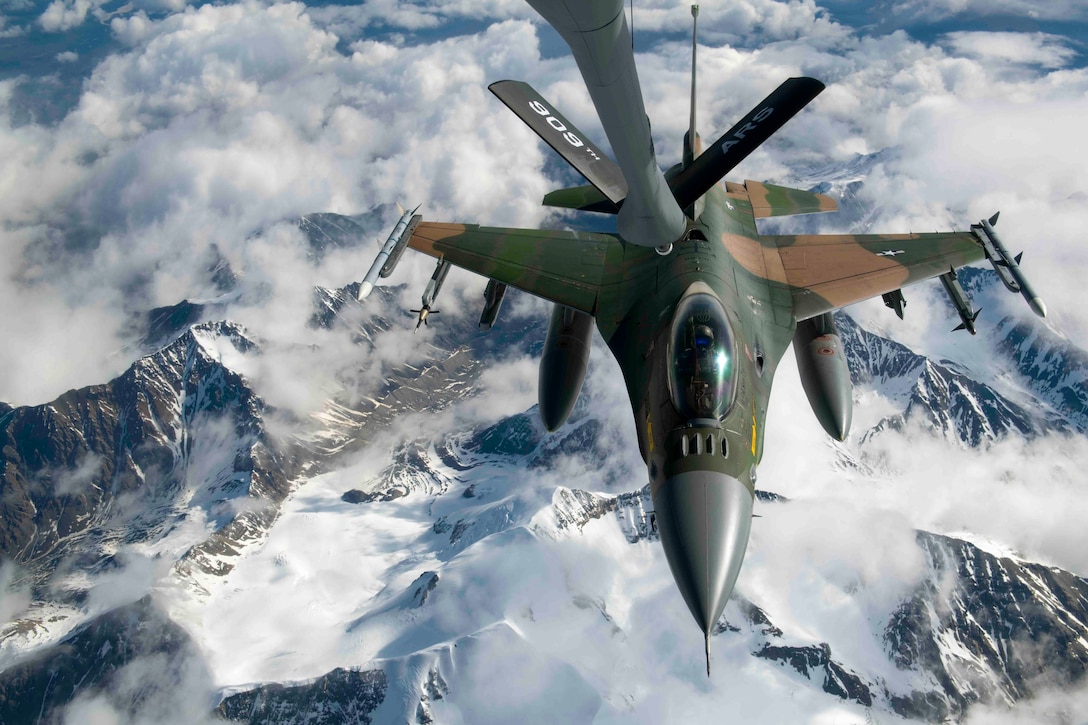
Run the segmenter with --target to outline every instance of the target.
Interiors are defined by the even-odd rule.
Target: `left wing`
[[[559,304],[565,305],[592,315],[596,310],[597,296],[609,250],[621,250],[619,239],[609,234],[583,232],[483,227],[477,225],[423,222],[415,227],[407,245],[416,250]]]
[[[954,268],[986,259],[983,247],[972,232],[949,232],[916,234],[760,236],[761,241],[777,245],[785,281],[790,288],[796,320],[803,320],[943,274]]]

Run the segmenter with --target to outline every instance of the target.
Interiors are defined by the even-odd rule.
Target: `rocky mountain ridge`
[[[473,336],[468,324],[451,325],[430,341],[430,363],[397,371],[379,394],[363,402],[332,399],[288,441],[269,434],[269,410],[240,370],[263,350],[243,328],[228,322],[187,323],[165,347],[141,359],[115,382],[68,393],[47,406],[0,407],[3,558],[19,567],[18,586],[29,592],[30,607],[0,631],[0,692],[9,693],[3,717],[17,717],[12,693],[31,694],[55,715],[81,697],[108,692],[133,657],[102,660],[104,641],[133,641],[124,607],[138,607],[137,620],[155,617],[137,597],[102,611],[94,584],[97,577],[132,566],[134,553],[174,568],[172,576],[197,587],[219,588],[266,537],[298,481],[336,467],[366,446],[367,437],[409,411],[435,411],[474,394],[474,385],[496,345],[538,346],[543,325]],[[872,633],[901,674],[893,682],[839,658],[837,642],[813,642],[772,623],[776,616],[740,596],[729,605],[715,637],[738,642],[752,655],[843,701],[926,720],[961,719],[978,703],[1015,703],[1037,691],[1027,651],[1044,651],[1045,675],[1073,683],[1083,680],[1087,617],[1085,580],[1068,572],[992,555],[965,541],[918,532],[928,571],[917,591]],[[568,541],[609,531],[632,547],[656,546],[651,500],[638,480],[644,473],[608,463],[610,432],[595,413],[590,391],[558,435],[546,435],[533,409],[478,428],[405,441],[389,453],[389,465],[340,494],[344,510],[427,500],[427,550],[435,563],[402,591],[389,589],[380,613],[357,622],[413,621],[448,594],[448,570],[498,537],[516,535]],[[857,436],[861,449],[872,436],[892,434],[907,421],[920,420],[938,436],[968,447],[1016,437],[1082,433],[1083,399],[1077,393],[1085,353],[1042,332],[1015,333],[1020,323],[998,326],[1009,354],[1044,404],[1030,410],[948,362],[929,360],[842,317],[840,323],[855,385],[879,391],[900,410]],[[395,712],[420,722],[438,721],[459,687],[453,663],[495,642],[537,658],[513,621],[462,631],[447,643],[330,671],[316,678],[227,689],[207,708],[225,719],[334,721],[345,712],[377,722]],[[394,323],[381,313],[360,317],[351,287],[315,291],[314,327],[346,328],[363,356]],[[534,493],[503,492],[522,473],[567,470],[581,460],[596,460],[602,470],[593,490],[557,484],[545,503]],[[74,653],[66,669],[95,673],[69,692],[56,688],[41,668],[61,651]],[[545,665],[589,707],[596,701],[581,676],[548,658]],[[574,606],[598,614],[616,636],[632,636],[615,622],[606,601],[573,595]],[[165,650],[141,643],[170,662],[193,655],[189,645]],[[145,699],[112,700],[122,712],[146,712]],[[762,494],[760,507],[791,505],[772,494]],[[183,644],[188,634],[170,629]]]

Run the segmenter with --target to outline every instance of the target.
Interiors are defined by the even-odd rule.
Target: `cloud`
[[[241,277],[242,294],[228,313],[261,341],[263,355],[245,360],[243,371],[268,403],[304,417],[333,396],[368,395],[393,366],[424,359],[435,328],[413,333],[400,310],[416,305],[434,260],[409,253],[390,283],[406,285],[388,305],[372,299],[350,322],[383,315],[398,323],[367,346],[356,345],[350,329],[311,330],[312,287],[338,287],[360,279],[377,248],[370,239],[315,261],[293,220],[308,212],[363,213],[394,201],[422,204],[427,219],[534,227],[548,219],[538,200],[554,183],[544,170],[548,151],[484,89],[502,76],[528,79],[598,143],[605,139],[570,57],[543,59],[539,22],[522,2],[465,2],[434,6],[381,3],[311,9],[297,3],[208,5],[153,19],[144,10],[109,22],[123,49],[96,65],[74,110],[55,127],[11,122],[12,81],[0,83],[0,308],[20,311],[0,318],[0,365],[0,400],[40,403],[68,387],[104,381],[131,363],[126,324],[147,307],[216,294],[205,264],[213,244]],[[839,161],[892,146],[902,150],[866,180],[866,197],[879,208],[879,230],[961,226],[1001,207],[1008,239],[1024,240],[1034,278],[1045,281],[1055,318],[1068,330],[1088,329],[1079,301],[1086,158],[1076,142],[1088,78],[1059,36],[959,33],[927,45],[902,32],[868,38],[830,20],[815,3],[752,0],[701,16],[700,126],[705,139],[722,132],[789,75],[812,74],[829,82],[829,90],[732,176],[780,180],[800,164]],[[968,529],[1077,572],[1088,569],[1075,461],[1088,457],[1081,440],[1003,441],[980,456],[913,432],[878,453],[885,468],[875,478],[845,470],[814,419],[796,411],[805,399],[787,358],[778,377],[760,484],[798,499],[759,520],[741,585],[766,597],[802,633],[835,638],[851,661],[876,661],[872,643],[857,636],[915,582],[921,568],[913,528],[950,532]],[[737,704],[738,717],[841,712],[817,692],[761,702],[750,692],[798,693],[796,682],[755,667],[749,653],[714,644],[738,677],[716,693],[705,689],[699,640],[661,556],[596,531],[598,549],[553,542],[563,565],[540,574],[517,546],[499,568],[481,558],[471,596],[518,621],[544,652],[601,645],[579,662],[610,689],[616,712],[657,720],[683,710]],[[363,606],[404,552],[371,552],[405,535],[427,536],[429,521],[389,520],[324,541],[302,516],[281,547],[290,564],[273,575],[329,584],[313,601],[320,612]],[[636,10],[640,71],[662,163],[676,160],[687,121],[688,51],[689,9],[655,1]],[[624,470],[631,488],[644,484],[625,385],[601,339],[596,338],[587,383],[593,412],[606,420],[612,459],[567,460],[533,480],[533,496],[574,480],[603,489],[601,469]],[[518,412],[536,402],[536,359],[516,349],[489,370],[476,397],[454,411],[399,422],[343,478],[368,474],[382,445],[409,435]],[[90,602],[104,608],[139,597],[164,574],[153,560],[135,554],[117,574],[97,581]],[[442,293],[443,317],[473,316],[479,308],[483,280],[455,270]],[[370,578],[326,571],[321,557],[357,546]],[[624,631],[615,636],[598,610],[568,607],[570,590],[599,598]],[[57,2],[46,9],[56,27],[85,20],[89,5]],[[69,718],[111,717],[111,701],[84,697],[72,703]],[[502,318],[547,314],[547,304],[512,295]],[[288,627],[299,611],[285,607],[280,620],[293,652],[318,646]],[[451,19],[481,20],[463,35],[437,39]],[[242,598],[268,596],[242,579],[231,613]],[[245,662],[226,663],[216,677],[236,676]],[[303,495],[317,499],[324,483],[311,481]],[[553,613],[533,625],[523,610]],[[350,580],[356,599],[345,600],[339,587]],[[3,603],[22,601],[6,588]]]
[[[65,725],[137,725],[153,722],[169,725],[208,725],[220,721],[211,714],[215,704],[214,684],[198,649],[176,627],[158,620],[146,621],[126,644],[131,649],[121,655],[121,665],[91,688],[84,686],[68,704],[53,713],[54,718]],[[149,651],[154,654],[131,656],[136,653]],[[103,653],[109,655],[108,641]]]
[[[113,29],[134,46],[130,52],[110,56],[95,69],[75,110],[55,129],[30,125],[0,130],[0,146],[11,152],[4,163],[3,254],[8,281],[3,287],[6,306],[28,312],[4,323],[6,333],[30,350],[6,346],[0,398],[16,402],[37,402],[67,387],[100,381],[120,371],[128,361],[110,355],[124,345],[125,318],[149,307],[212,294],[202,261],[213,243],[249,281],[276,281],[294,305],[287,316],[301,336],[311,286],[347,284],[370,264],[366,249],[339,259],[341,266],[319,269],[306,261],[301,238],[276,223],[318,210],[354,213],[398,199],[422,201],[429,218],[476,219],[490,223],[536,226],[545,214],[536,203],[549,186],[540,173],[543,157],[535,141],[511,144],[506,141],[518,122],[485,95],[484,82],[502,69],[528,67],[539,59],[534,27],[524,22],[501,23],[485,33],[414,48],[362,41],[349,56],[336,51],[337,38],[314,26],[301,5],[206,6],[152,22],[142,15],[113,21]],[[448,280],[446,296],[477,282],[458,272]],[[263,329],[255,309],[244,314],[258,336],[286,337]],[[418,259],[401,267],[417,277],[430,272]]]
[[[1060,68],[1068,66],[1078,52],[1067,45],[1067,38],[1041,33],[981,32],[960,31],[946,34],[944,38],[955,54],[982,60],[1022,64],[1038,65],[1044,68]]]
[[[1088,11],[1083,4],[1074,0],[905,0],[891,3],[891,11],[895,17],[935,21],[958,15],[972,14],[977,15],[1002,15],[1019,16],[1039,20],[1074,20],[1088,17]]]
[[[1054,688],[1044,688],[1033,697],[1015,704],[1010,707],[984,706],[975,706],[968,713],[963,725],[1032,725],[1045,722],[1056,723],[1080,723],[1088,706],[1088,690],[1082,686],[1071,691],[1065,691]]]
[[[914,424],[901,435],[875,438],[862,448],[848,447],[844,450],[865,462],[861,468],[844,467],[840,447],[829,444],[813,415],[809,414],[792,355],[788,355],[777,373],[768,416],[767,455],[760,468],[760,486],[795,499],[831,503],[843,517],[862,511],[854,527],[875,542],[886,538],[883,528],[901,533],[912,528],[953,535],[966,530],[1017,551],[1029,561],[1041,561],[1076,573],[1088,571],[1088,540],[1080,523],[1088,508],[1079,492],[1084,480],[1075,462],[1088,454],[1088,441],[1082,436],[1051,435],[1028,441],[1013,436],[993,443],[981,450],[964,448]],[[869,566],[861,544],[854,560],[863,572]],[[853,536],[834,526],[832,538]],[[894,556],[882,560],[902,564],[910,559]],[[909,574],[889,574],[893,580],[909,581]],[[807,410],[793,414],[798,404]]]
[[[72,0],[68,2],[64,0],[53,0],[39,18],[39,23],[46,32],[64,32],[82,24],[91,10],[98,7],[101,3],[90,0]]]
[[[91,484],[101,471],[104,458],[88,451],[72,468],[49,471],[43,474],[53,479],[53,491],[56,496],[78,495]]]
[[[472,20],[492,22],[505,19],[534,19],[535,15],[529,6],[520,0],[457,0],[452,2],[430,3],[405,3],[392,0],[378,0],[357,5],[330,5],[310,8],[309,12],[317,23],[340,36],[354,37],[365,35],[364,31],[393,30],[415,33],[437,30],[452,20]]]
[[[21,615],[31,604],[31,593],[29,587],[21,584],[17,580],[18,571],[14,562],[9,560],[0,564],[0,625],[5,625]]]
[[[452,17],[519,17],[472,34],[410,44],[394,36],[351,40],[365,21],[338,25],[336,13],[370,13],[364,23],[391,23],[392,6],[355,6],[326,11],[293,4],[193,8],[154,21],[142,13],[111,19],[111,28],[131,49],[104,59],[89,78],[77,106],[58,127],[0,128],[0,148],[10,151],[3,165],[3,256],[9,276],[3,302],[30,311],[22,319],[3,322],[5,335],[26,342],[0,362],[0,400],[37,403],[66,388],[103,380],[123,369],[126,319],[141,309],[212,294],[202,260],[214,243],[251,284],[273,280],[287,295],[277,309],[292,326],[251,309],[244,312],[255,333],[284,340],[299,329],[308,286],[346,284],[353,274],[332,275],[303,260],[302,242],[275,224],[310,211],[360,212],[394,200],[424,203],[425,218],[537,227],[545,217],[538,200],[553,185],[542,171],[548,151],[483,89],[488,81],[507,76],[528,78],[594,139],[605,140],[570,58],[541,59],[536,21],[520,2],[404,8],[445,20]],[[989,208],[982,195],[1014,192],[1021,220],[1044,220],[1043,232],[1060,231],[1061,243],[1042,260],[1029,248],[1029,259],[1056,278],[1063,316],[1072,280],[1059,259],[1079,225],[1074,203],[1061,216],[1062,193],[1080,186],[1076,153],[1053,154],[1052,145],[1069,134],[1083,78],[1079,71],[1018,70],[1010,79],[982,59],[963,55],[975,36],[929,47],[900,32],[878,39],[855,36],[809,3],[759,1],[702,17],[706,43],[700,54],[700,115],[704,136],[722,131],[787,76],[811,72],[831,82],[831,89],[736,173],[765,179],[785,175],[797,160],[839,158],[896,144],[910,149],[909,159],[872,180],[870,196],[885,208],[883,227],[963,223],[962,209]],[[677,157],[687,113],[688,44],[664,38],[640,55],[640,69],[664,164]],[[650,5],[638,20],[646,30],[690,21],[687,9]],[[404,298],[411,305],[430,269],[426,261],[408,259],[392,281],[413,280]],[[1029,35],[1020,40],[1031,58],[1061,58],[1061,39]],[[470,275],[455,271],[443,296],[456,302],[481,284]],[[720,39],[749,32],[769,43],[754,51],[723,47]],[[1029,177],[1016,179],[1027,157],[1053,159]],[[343,258],[341,272],[369,265],[362,248]],[[974,140],[978,154],[955,153],[961,138]],[[980,103],[995,122],[979,127]],[[1007,153],[1014,138],[1021,156]]]

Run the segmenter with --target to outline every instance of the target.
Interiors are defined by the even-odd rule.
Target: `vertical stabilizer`
[[[625,241],[642,246],[664,247],[679,239],[686,229],[684,213],[675,200],[657,162],[636,69],[622,0],[599,0],[576,2],[565,0],[528,0],[529,4],[562,36],[571,50],[628,186],[628,194],[618,214],[617,230]]]

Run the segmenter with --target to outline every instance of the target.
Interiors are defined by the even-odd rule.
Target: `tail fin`
[[[670,186],[675,198],[682,208],[687,208],[819,94],[825,85],[816,79],[801,77],[788,79],[721,137],[709,146],[708,150],[670,180]]]

